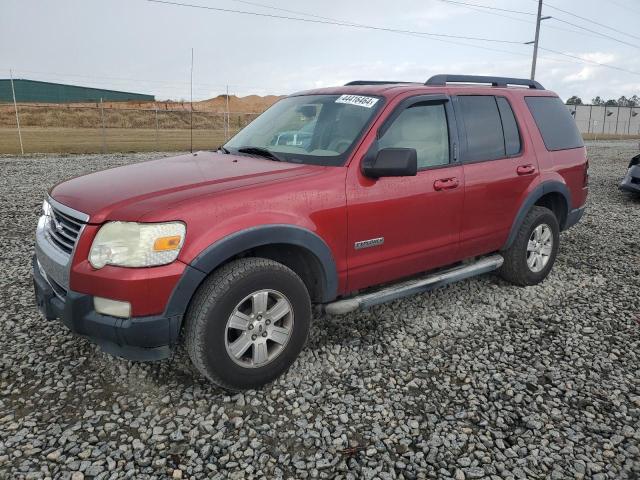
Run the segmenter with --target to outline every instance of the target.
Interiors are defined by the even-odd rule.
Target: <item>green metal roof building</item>
[[[101,100],[110,102],[119,101],[155,101],[155,97],[151,95],[71,85],[23,79],[13,79],[17,103],[35,102],[42,103],[97,102]],[[0,79],[0,102],[13,102],[13,97],[10,79]]]

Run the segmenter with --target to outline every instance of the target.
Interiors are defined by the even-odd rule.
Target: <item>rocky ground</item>
[[[0,245],[0,478],[338,478],[573,479],[640,478],[640,201],[619,192],[616,187],[636,146],[634,141],[590,143],[591,193],[587,215],[577,227],[564,234],[555,270],[541,286],[517,289],[489,275],[341,318],[318,318],[306,349],[287,375],[263,389],[233,396],[205,382],[190,366],[182,350],[170,360],[145,365],[111,358],[83,339],[72,336],[59,322],[45,322],[34,307],[29,269],[35,223],[47,187],[73,175],[148,158],[153,155],[40,156],[27,158],[0,157]]]

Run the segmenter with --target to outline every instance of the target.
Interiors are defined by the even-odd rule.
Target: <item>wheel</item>
[[[547,277],[555,261],[559,244],[559,228],[557,219],[552,211],[544,207],[534,206],[528,213],[517,234],[512,246],[507,250],[503,252],[504,262],[499,273],[506,280],[517,285],[526,286],[538,284]]]
[[[307,339],[311,321],[311,303],[308,291],[299,276],[286,266],[271,260],[259,258],[245,258],[230,262],[216,271],[199,287],[187,311],[185,322],[186,347],[191,360],[198,370],[211,381],[228,390],[239,390],[259,387],[273,380],[288,369],[301,351]]]

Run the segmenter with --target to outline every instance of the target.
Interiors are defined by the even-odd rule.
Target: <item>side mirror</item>
[[[384,177],[415,176],[417,173],[417,153],[415,149],[409,148],[387,148],[379,150],[374,160],[363,163],[363,174],[368,177],[375,178]]]

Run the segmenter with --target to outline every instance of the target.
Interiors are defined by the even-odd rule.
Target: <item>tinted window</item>
[[[496,100],[501,118],[504,136],[506,155],[514,155],[519,153],[521,148],[521,142],[518,128],[514,114],[509,103],[505,97],[496,97]]]
[[[419,104],[406,109],[397,117],[378,142],[379,149],[386,148],[414,148],[417,153],[417,161],[419,169],[432,166],[443,165],[449,163],[449,142],[447,121],[444,104]]]
[[[467,146],[465,156],[466,161],[491,160],[506,157],[505,144],[500,116],[494,96],[459,96],[458,100],[465,128]]]
[[[525,97],[526,102],[534,118],[536,124],[542,136],[547,150],[551,151],[569,149],[581,147],[584,145],[582,138],[569,111],[559,98],[555,97]]]

